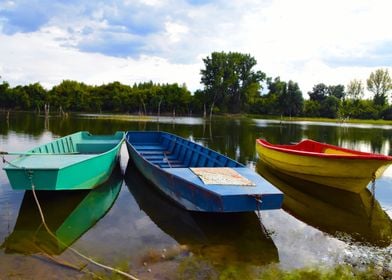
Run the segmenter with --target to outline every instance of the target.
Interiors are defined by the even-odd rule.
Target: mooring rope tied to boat
[[[261,211],[260,205],[263,203],[262,198],[261,200],[262,195],[257,194],[252,196],[256,201],[256,215],[258,218],[261,228],[261,229],[266,236],[269,236],[269,232],[268,231],[265,227],[262,222]]]
[[[261,225],[262,225],[261,218],[261,212],[260,205],[262,204],[261,195],[256,195],[258,194],[251,196],[255,199],[256,203],[256,214],[258,217]]]
[[[76,254],[86,260],[100,267],[114,272],[133,280],[139,280],[139,279],[130,274],[127,273],[117,269],[100,263],[86,256],[70,246],[68,246],[59,239],[50,229],[46,223],[44,215],[37,196],[35,191],[35,187],[32,179],[33,173],[34,172],[30,171],[29,172],[30,177],[29,178],[31,182],[32,192],[37,206],[41,217],[42,222],[45,228],[50,235],[56,240]]]
[[[36,156],[53,155],[75,155],[80,154],[79,152],[75,152],[59,153],[53,153],[45,152],[47,153],[35,152],[12,152],[0,151],[0,155],[8,155],[25,156]]]
[[[82,258],[95,265],[104,269],[106,269],[119,274],[130,279],[135,280],[140,280],[132,275],[115,268],[102,264],[81,253],[77,250],[71,246],[68,246],[57,237],[48,226],[45,219],[41,206],[35,191],[35,186],[33,182],[33,171],[27,169],[27,168],[13,164],[6,159],[2,153],[2,158],[3,162],[11,165],[17,168],[25,170],[27,176],[30,181],[33,195],[35,201],[39,212],[42,223],[44,227],[51,237],[58,241],[62,245],[69,249],[74,253]]]

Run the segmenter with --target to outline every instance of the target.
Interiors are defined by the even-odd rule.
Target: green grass
[[[369,120],[361,119],[352,119],[344,120],[344,122],[340,119],[321,118],[309,117],[286,117],[267,115],[240,114],[239,114],[217,114],[212,116],[215,118],[231,118],[235,119],[244,118],[249,119],[253,118],[260,119],[266,119],[297,122],[300,121],[318,122],[341,123],[353,123],[364,124],[387,125],[392,125],[392,120],[377,120],[367,119]],[[156,120],[157,116],[136,115],[116,114],[105,114],[101,115],[97,114],[98,115],[90,116],[91,118],[106,119],[118,120],[127,121],[145,121]],[[85,114],[80,114],[78,115],[82,116]],[[194,117],[200,117],[199,115]],[[166,117],[162,115],[161,117]]]
[[[105,114],[101,115],[97,114],[92,115],[86,114],[77,114],[80,116],[88,118],[100,119],[109,120],[129,121],[146,121],[155,120],[158,118],[153,116],[138,115],[134,115],[116,114]]]
[[[170,273],[170,279],[179,280],[197,280],[201,279],[218,280],[233,280],[237,279],[242,280],[336,280],[377,280],[392,279],[392,271],[384,267],[378,267],[371,265],[366,267],[358,268],[346,264],[338,265],[334,267],[310,267],[288,270],[284,270],[277,264],[272,264],[259,267],[244,263],[218,264],[197,256],[192,255],[183,259],[178,264],[177,269],[174,274]],[[119,274],[103,271],[91,273],[86,274],[81,278],[86,280],[93,279],[127,279]],[[125,262],[118,265],[117,268],[129,273],[131,267]],[[161,279],[169,279],[164,271],[160,271]]]
[[[300,280],[304,279],[311,280],[333,280],[337,279],[342,280],[347,280],[388,279],[392,276],[390,272],[387,272],[370,267],[363,269],[356,269],[348,265],[339,265],[335,267],[327,269],[328,268],[305,268],[297,269],[289,271],[284,271],[279,268],[275,266],[271,266],[258,274],[255,279],[272,280],[276,279],[287,280]]]
[[[252,115],[248,115],[246,116],[250,118],[263,119],[269,119],[287,121],[294,121],[292,122],[299,121],[321,122],[346,123],[354,123],[367,124],[388,125],[392,125],[392,120],[375,120],[369,119],[370,120],[359,119],[352,119],[344,120],[344,122],[340,119],[321,118],[303,117],[288,117],[272,116]]]
[[[387,270],[386,268],[370,266],[361,269],[348,265],[338,265],[332,268],[316,267],[312,267],[289,270],[284,270],[277,264],[272,264],[259,268],[241,263],[226,265],[221,264],[217,265],[198,257],[190,257],[181,262],[177,270],[177,279],[208,279],[227,280],[232,279],[249,280],[253,279],[268,280],[333,280],[337,279],[348,280],[392,279],[392,271]]]

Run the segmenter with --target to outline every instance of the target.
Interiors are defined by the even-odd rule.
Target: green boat
[[[109,179],[101,185],[91,190],[61,191],[53,191],[37,192],[38,199],[45,217],[46,224],[56,237],[56,240],[50,235],[42,225],[42,221],[32,191],[26,191],[23,198],[16,223],[12,232],[4,241],[0,248],[4,248],[4,252],[7,254],[19,253],[28,255],[43,252],[50,255],[58,255],[75,242],[86,232],[94,226],[100,219],[104,217],[114,203],[121,189],[123,178],[119,164],[116,165]]]
[[[86,131],[82,131],[58,139],[20,154],[22,155],[10,162],[3,168],[6,172],[12,188],[16,190],[31,190],[33,184],[35,190],[70,190],[91,189],[104,182],[108,179],[119,157],[119,153],[121,145],[124,139],[124,132],[117,132],[113,135],[93,135]]]

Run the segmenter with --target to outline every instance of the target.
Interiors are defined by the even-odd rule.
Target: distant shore
[[[386,125],[392,125],[392,120],[384,120],[380,119],[376,120],[370,119],[352,119],[348,118],[344,119],[340,119],[304,117],[294,117],[282,116],[266,115],[244,114],[215,114],[212,118],[236,118],[259,119],[274,120],[284,122],[315,122],[338,123],[344,124],[345,123],[363,124]],[[110,112],[97,113],[81,112],[69,112],[69,114],[89,117],[103,119],[130,120],[128,119],[137,120],[142,120],[147,121],[156,120],[159,118],[187,118],[185,117],[203,118],[202,115],[180,115],[173,116],[170,114],[161,114],[160,116],[154,115],[143,115],[135,113],[133,114],[129,114]],[[30,113],[34,113],[34,111],[22,111],[8,110],[0,109],[0,113],[7,114]],[[50,114],[50,117],[58,116]],[[206,117],[207,121],[210,117]],[[44,116],[42,113],[40,116]]]

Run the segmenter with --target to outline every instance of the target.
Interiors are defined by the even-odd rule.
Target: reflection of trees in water
[[[214,118],[212,122],[208,122],[202,127],[203,129],[200,134],[196,127],[193,128],[193,137],[204,145],[241,162],[244,163],[250,160],[255,160],[255,147],[256,131],[252,125],[252,121],[248,119],[238,119]]]
[[[108,119],[99,119],[71,116],[67,118],[55,117],[45,118],[32,113],[10,113],[9,124],[5,121],[0,122],[0,134],[6,135],[11,131],[37,136],[41,135],[45,130],[57,135],[62,136],[85,130],[95,134],[111,134],[118,130],[157,130],[170,132],[186,138],[192,137],[200,143],[241,162],[256,161],[255,139],[264,138],[274,144],[286,144],[300,141],[305,138],[309,138],[318,141],[353,149],[386,154],[391,154],[390,143],[392,136],[392,129],[350,127],[343,125],[339,126],[321,125],[312,125],[292,123],[266,123],[262,126],[258,126],[252,119],[240,118],[216,117],[211,120],[204,120],[195,124],[186,124],[179,122],[135,121]],[[2,113],[0,118],[5,119],[6,115]]]

